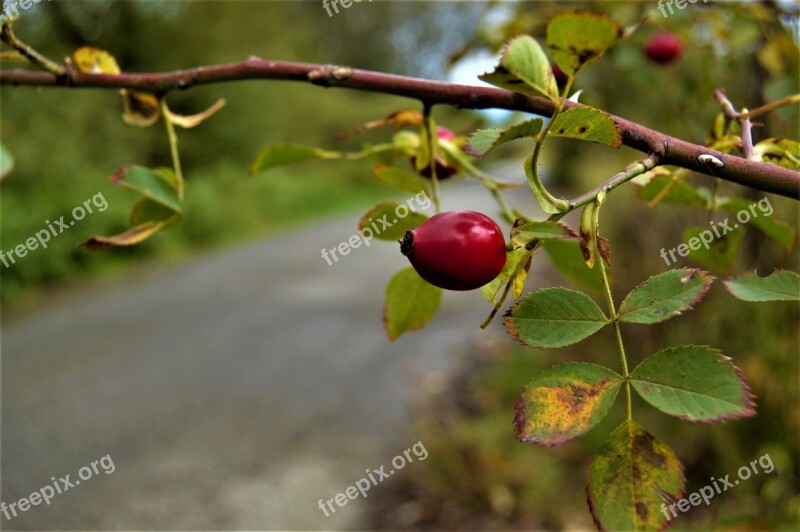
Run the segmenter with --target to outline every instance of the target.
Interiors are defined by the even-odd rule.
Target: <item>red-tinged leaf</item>
[[[591,465],[587,490],[587,501],[596,526],[601,530],[662,530],[670,523],[661,509],[662,504],[669,504],[682,498],[685,487],[685,478],[682,465],[672,450],[647,432],[639,425],[630,420],[625,420],[610,436]]]
[[[622,321],[644,324],[650,324],[664,321],[693,308],[705,295],[713,282],[714,278],[704,271],[697,269],[683,268],[670,271],[651,277],[628,294],[623,301],[619,310],[619,316]]]
[[[517,437],[520,441],[546,446],[556,446],[567,442],[587,432],[603,419],[616,398],[620,385],[623,381],[621,376],[607,368],[587,363],[568,363],[556,366],[537,375],[526,387],[517,400],[515,407],[515,424]]]
[[[688,345],[664,349],[652,355],[640,363],[631,374],[631,385],[650,404],[665,413],[691,422],[713,423],[748,417],[756,414],[752,394],[741,371],[731,363],[731,359],[715,349],[705,346]]]

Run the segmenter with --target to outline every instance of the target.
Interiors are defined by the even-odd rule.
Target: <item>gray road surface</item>
[[[428,329],[388,343],[381,327],[383,289],[390,275],[407,264],[395,245],[376,242],[329,266],[320,258],[321,247],[331,248],[354,233],[356,214],[310,229],[244,245],[167,268],[162,267],[64,299],[2,326],[2,500],[8,504],[67,474],[76,481],[79,469],[108,454],[114,462],[114,473],[98,475],[8,521],[0,514],[3,529],[275,529],[350,528],[359,526],[367,501],[357,499],[328,519],[317,507],[317,500],[331,498],[363,475],[365,468],[376,468],[416,441],[409,431],[410,406],[424,381],[442,373],[466,344],[499,334],[476,329],[487,311],[478,292],[445,294],[442,310]],[[486,207],[488,196],[468,187],[450,195],[445,208]]]

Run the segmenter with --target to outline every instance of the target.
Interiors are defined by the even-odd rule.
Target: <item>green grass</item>
[[[138,246],[93,253],[78,246],[83,240],[93,234],[112,234],[126,229],[130,209],[137,199],[134,193],[115,187],[105,180],[82,180],[66,191],[54,187],[42,187],[35,196],[28,188],[4,190],[2,198],[2,250],[8,250],[23,242],[45,226],[45,221],[58,219],[63,214],[68,221],[72,208],[101,191],[110,206],[104,211],[89,215],[69,230],[50,240],[47,250],[37,249],[2,271],[1,291],[4,308],[14,308],[31,304],[46,290],[95,277],[115,276],[155,260],[173,262],[203,250],[218,249],[243,241],[306,225],[338,213],[358,211],[391,194],[391,190],[371,177],[368,163],[311,163],[252,176],[247,175],[245,160],[240,167],[225,160],[217,166],[189,172],[184,221],[157,234]]]

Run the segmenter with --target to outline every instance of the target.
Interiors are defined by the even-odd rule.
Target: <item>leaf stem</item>
[[[176,178],[176,188],[179,201],[183,202],[184,194],[184,180],[182,172],[180,158],[178,148],[178,137],[175,131],[174,125],[169,116],[169,110],[165,98],[160,101],[163,118],[168,136],[173,167]]]
[[[542,182],[538,172],[538,164],[542,148],[549,132],[558,116],[565,106],[574,78],[574,74],[569,76],[567,83],[561,97],[557,101],[553,112],[547,124],[541,132],[537,135],[534,149],[531,160],[531,172],[529,178],[529,184],[532,190],[540,195],[549,203],[560,211],[567,211],[563,201],[556,198],[547,191]]]
[[[632,421],[632,397],[627,359],[622,339],[621,330],[618,315],[614,303],[603,258],[600,254],[597,248],[595,250],[598,256],[598,260],[604,292],[615,333],[617,341],[626,389],[627,419]]]
[[[598,186],[583,194],[573,199],[568,201],[568,209],[564,214],[594,201],[601,192],[607,193],[630,180],[651,170],[658,166],[658,157],[655,155],[650,155],[644,159],[630,165],[625,169],[605,181]]]
[[[800,94],[794,94],[764,105],[752,110],[743,110],[738,115],[739,118],[751,118],[765,114],[773,110],[796,103],[800,103]]]
[[[17,51],[37,66],[59,78],[66,74],[66,68],[54,62],[17,38],[12,29],[11,21],[7,21],[2,24],[0,32],[0,39],[10,47]]]
[[[431,115],[432,105],[427,102],[423,102],[423,121],[424,125],[423,130],[425,134],[425,141],[428,145],[430,177],[432,186],[432,195],[436,213],[441,213],[441,208],[439,182],[436,172],[436,153],[437,141],[436,143],[437,133]]]

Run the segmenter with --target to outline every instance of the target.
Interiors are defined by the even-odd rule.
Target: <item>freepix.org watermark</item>
[[[47,248],[47,243],[53,238],[58,236],[75,225],[76,221],[82,220],[86,215],[95,212],[92,207],[94,206],[98,212],[103,212],[108,208],[108,204],[102,193],[97,193],[91,198],[84,201],[82,205],[76,206],[71,212],[73,220],[66,221],[63,216],[53,222],[46,220],[45,225],[46,227],[37,232],[23,243],[16,246],[7,251],[0,250],[0,261],[7,269],[11,264],[15,264],[17,259],[25,257],[29,251],[33,251],[40,247]]]
[[[423,461],[428,457],[428,453],[423,443],[419,441],[394,457],[391,462],[393,468],[388,471],[384,470],[386,466],[382,465],[376,470],[365,469],[367,477],[360,479],[340,493],[334,497],[326,500],[319,499],[318,506],[327,518],[336,511],[334,504],[339,507],[343,507],[350,501],[362,496],[366,498],[369,490],[390,477],[416,459]]]
[[[662,14],[664,18],[668,17],[670,15],[674,14],[673,6],[681,10],[682,10],[689,4],[695,4],[700,0],[658,0],[658,9]],[[709,0],[702,0],[705,4]],[[667,14],[667,10],[669,10],[669,15]]]
[[[758,465],[764,473],[768,474],[774,471],[774,465],[772,460],[768,453],[755,460],[753,460],[747,465],[742,466],[737,472],[739,478],[731,482],[728,475],[718,479],[711,477],[711,484],[705,486],[681,500],[671,504],[662,503],[661,510],[668,521],[670,521],[678,516],[677,510],[684,513],[703,502],[708,506],[712,498],[737,485],[742,481],[748,479],[753,475],[758,475],[760,471],[756,466]]]
[[[709,222],[710,228],[699,233],[697,237],[693,237],[689,239],[688,243],[683,243],[674,248],[667,250],[663,247],[660,251],[660,255],[668,266],[677,261],[675,253],[682,257],[687,257],[690,250],[695,251],[704,246],[708,251],[710,245],[716,238],[720,238],[740,227],[740,224],[745,224],[761,215],[768,217],[774,212],[773,208],[768,198],[764,197],[756,203],[751,204],[748,209],[743,209],[736,214],[736,220],[740,223],[735,223],[731,226],[728,217],[720,222]]]
[[[51,477],[52,482],[33,492],[29,496],[21,498],[7,505],[5,501],[0,502],[0,511],[8,521],[22,513],[26,512],[33,506],[38,506],[43,502],[49,506],[53,498],[81,484],[81,481],[86,481],[100,474],[101,469],[107,476],[115,472],[115,465],[109,454],[93,461],[88,465],[80,468],[78,472],[78,479],[72,480],[70,474],[58,479]]]
[[[0,20],[7,18],[15,19],[20,17],[20,10],[25,11],[29,10],[33,5],[41,2],[44,0],[0,0],[0,6],[3,12],[0,15]]]
[[[338,4],[344,9],[350,8],[353,3],[359,3],[363,0],[322,0],[322,6],[327,12],[329,17],[332,17],[334,13],[331,12],[331,6],[335,12],[335,14],[339,14]],[[372,0],[368,1],[372,3]]]
[[[371,245],[371,239],[380,234],[416,210],[414,204],[423,210],[428,208],[433,204],[425,192],[419,192],[415,196],[410,198],[404,203],[398,204],[395,210],[393,219],[389,220],[389,214],[385,214],[376,220],[369,218],[368,221],[369,225],[361,229],[358,233],[354,234],[334,248],[328,250],[324,248],[321,251],[321,257],[330,265],[339,261],[339,256],[344,256],[349,254],[352,249],[358,248],[363,244],[368,247]]]

